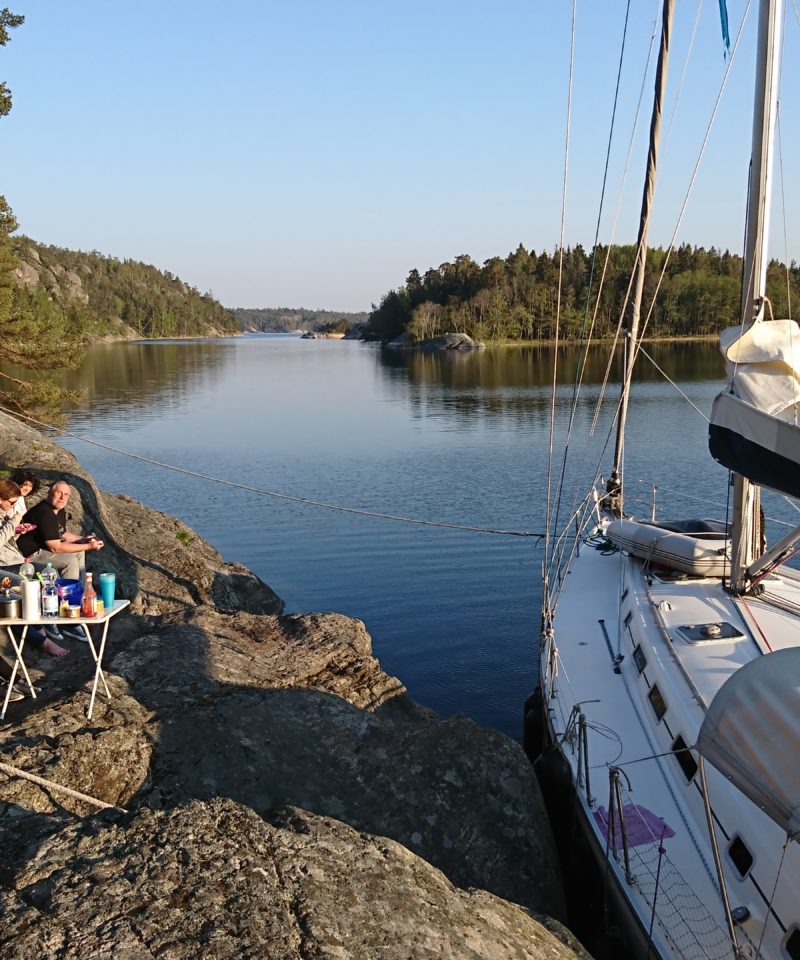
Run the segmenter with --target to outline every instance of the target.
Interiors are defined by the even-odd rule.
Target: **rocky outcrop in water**
[[[447,333],[427,340],[415,341],[403,334],[386,344],[388,348],[392,349],[432,351],[467,351],[477,349],[481,350],[485,349],[485,343],[474,340],[465,333]]]
[[[134,614],[115,620],[104,662],[112,700],[99,696],[91,723],[85,717],[92,663],[85,645],[75,643],[64,661],[30,653],[26,659],[41,695],[11,706],[0,735],[3,763],[86,793],[119,809],[100,813],[89,803],[15,775],[0,778],[0,946],[6,958],[29,956],[144,958],[227,957],[572,957],[579,951],[556,922],[539,923],[534,915],[563,918],[563,900],[553,845],[535,778],[519,745],[462,717],[442,719],[409,700],[400,681],[381,670],[362,622],[336,614],[280,615],[281,600],[246,568],[224,563],[208,544],[180,523],[126,498],[100,493],[72,456],[37,433],[2,417],[0,462],[34,467],[51,478],[65,473],[81,495],[70,505],[76,523],[105,537],[110,546],[91,558],[117,570],[122,593],[132,598]]]

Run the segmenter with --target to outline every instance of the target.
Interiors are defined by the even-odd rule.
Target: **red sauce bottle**
[[[87,572],[81,607],[81,616],[85,618],[95,617],[97,614],[97,595],[92,583],[92,574]]]

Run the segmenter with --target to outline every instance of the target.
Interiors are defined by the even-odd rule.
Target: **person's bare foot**
[[[66,656],[69,652],[67,649],[57,644],[49,638],[46,638],[42,645],[42,650],[51,656],[60,658]]]

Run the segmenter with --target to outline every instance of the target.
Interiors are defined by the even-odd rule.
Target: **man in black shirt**
[[[49,562],[66,579],[82,579],[85,568],[85,552],[103,549],[103,541],[90,537],[82,538],[66,530],[66,515],[65,508],[71,493],[70,485],[64,480],[57,480],[50,488],[46,498],[27,511],[23,519],[27,523],[35,524],[35,528],[19,537],[17,545],[22,555],[34,563],[45,564]]]

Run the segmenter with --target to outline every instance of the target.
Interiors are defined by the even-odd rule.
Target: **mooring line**
[[[378,519],[382,519],[405,523],[502,536],[542,539],[545,534],[536,532],[490,528],[400,516],[324,502],[312,499],[282,493],[251,485],[235,482],[184,468],[118,448],[68,431],[62,430],[28,415],[24,415],[1,406],[10,415],[54,432],[58,435],[72,438],[134,460],[157,466],[177,473],[228,487],[305,505]]]
[[[0,761],[0,770],[10,776],[21,777],[47,789],[62,793],[90,804],[100,809],[112,809],[127,812],[124,808],[118,807],[51,780],[44,778]]]

